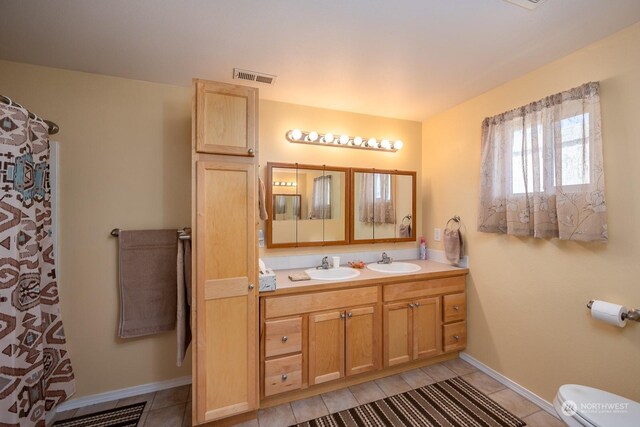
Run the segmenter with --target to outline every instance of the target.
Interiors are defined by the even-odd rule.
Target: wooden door
[[[309,345],[309,362],[308,375],[309,385],[318,384],[344,377],[345,363],[344,357],[345,353],[344,345],[345,321],[345,310],[309,315],[309,333],[308,337]]]
[[[195,318],[196,326],[194,348],[194,421],[199,424],[258,408],[257,291],[255,284],[257,279],[256,238],[256,173],[253,159],[238,158],[196,161],[196,227],[194,235],[196,254]]]
[[[253,157],[256,153],[256,143],[258,136],[257,124],[258,114],[258,89],[195,79],[194,82],[196,89],[195,105],[196,109],[196,151],[200,153],[221,154]]]
[[[441,336],[440,297],[426,298],[413,302],[412,314],[413,346],[413,359],[429,357],[437,355],[441,353]]]
[[[380,368],[380,329],[378,319],[378,313],[375,306],[348,309],[346,319],[345,352],[346,360],[346,375],[353,375],[378,369]]]
[[[385,368],[407,362],[413,359],[412,332],[412,309],[407,302],[398,302],[400,303],[385,304],[383,308],[384,357],[383,355]]]

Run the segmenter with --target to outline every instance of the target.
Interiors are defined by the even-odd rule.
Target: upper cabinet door
[[[258,134],[257,126],[258,112],[258,89],[248,87],[224,84],[195,79],[194,82],[196,90],[195,100],[196,118],[196,151],[202,153],[244,156],[252,157],[256,155],[256,150]]]

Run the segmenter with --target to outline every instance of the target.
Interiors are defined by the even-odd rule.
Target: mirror
[[[332,244],[348,244],[348,214],[349,206],[347,202],[350,175],[348,169],[336,167],[269,163],[268,168],[266,200],[269,217],[267,221],[267,247],[272,248],[280,247],[317,246]]]
[[[352,169],[353,192],[351,196],[353,217],[351,243],[415,241],[415,191],[416,173],[408,171],[380,171],[372,169]]]

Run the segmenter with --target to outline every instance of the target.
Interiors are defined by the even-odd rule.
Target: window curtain
[[[484,120],[482,126],[481,178],[478,231],[547,238],[557,237],[566,240],[607,242],[608,241],[605,196],[605,185],[602,150],[599,85],[596,81],[546,98],[522,107]]]
[[[362,173],[360,176],[360,186],[359,221],[364,223],[379,224],[395,224],[395,178],[390,174],[368,173]]]
[[[314,178],[312,190],[312,207],[309,215],[310,219],[331,219],[331,188],[332,176],[322,176],[320,177]]]
[[[0,104],[0,261],[1,265],[0,284],[0,424],[11,426],[44,426],[46,414],[75,392],[74,376],[66,346],[65,336],[60,312],[52,241],[51,196],[49,182],[49,143],[47,127],[40,119],[30,119],[28,111],[15,105]]]

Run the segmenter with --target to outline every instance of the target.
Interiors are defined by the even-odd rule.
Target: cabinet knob
[[[343,312],[341,312],[340,317],[341,319],[345,319],[345,313]]]
[[[254,284],[249,284],[248,287],[249,290],[253,290],[254,288]]]
[[[349,318],[352,318],[352,312],[349,312],[348,315]]]
[[[453,337],[455,341],[459,341],[460,340],[460,336],[458,335],[454,335]]]
[[[249,156],[254,156],[255,154],[255,150],[253,148],[249,148],[247,151]]]
[[[283,336],[281,340],[282,340],[283,343],[286,343],[288,341],[288,337],[287,336]]]
[[[288,377],[286,373],[283,373],[281,377],[282,379],[282,381],[286,381]]]
[[[419,307],[420,305],[419,301],[418,303],[417,301],[415,304],[415,307]]]
[[[414,308],[415,306],[415,304],[411,303],[409,303],[408,306],[410,308]]]
[[[454,311],[459,311],[460,307],[458,305],[454,305],[453,308]]]

